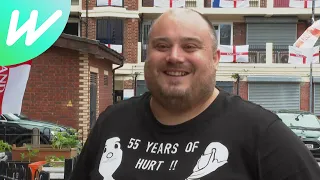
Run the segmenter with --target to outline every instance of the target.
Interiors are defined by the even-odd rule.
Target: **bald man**
[[[320,169],[310,152],[296,135],[282,123],[277,115],[257,105],[230,94],[216,87],[216,73],[220,59],[215,32],[210,23],[200,14],[192,10],[184,9],[171,9],[160,16],[154,23],[150,31],[147,54],[144,72],[145,80],[149,91],[139,97],[135,97],[109,107],[100,115],[94,128],[85,144],[70,180],[189,180],[312,180],[320,180]]]

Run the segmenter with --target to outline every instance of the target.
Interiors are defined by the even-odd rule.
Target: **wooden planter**
[[[32,157],[31,157],[30,161],[32,162],[41,161],[45,161],[47,156],[52,156],[68,158],[72,158],[76,156],[77,156],[77,150],[76,148],[56,149],[52,148],[51,145],[41,145],[39,146],[33,146],[32,149],[38,149],[39,151],[36,156]],[[12,160],[15,161],[21,161],[21,153],[25,153],[25,157],[23,161],[27,161],[29,160],[28,156],[29,152],[27,147],[25,145],[21,147],[16,147],[15,143],[12,147]]]

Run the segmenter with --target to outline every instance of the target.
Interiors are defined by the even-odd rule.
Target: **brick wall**
[[[88,18],[88,38],[91,39],[96,39],[96,18]],[[85,22],[83,22],[82,25],[81,35],[82,37],[86,37],[86,26]],[[83,18],[83,21],[87,21],[86,20],[86,18]]]
[[[94,57],[90,56],[89,59],[89,66],[92,67],[98,68],[98,77],[99,83],[98,81],[99,89],[99,110],[98,108],[99,115],[103,110],[104,112],[105,108],[113,103],[112,96],[112,64],[109,62],[108,62],[105,60],[98,59]],[[108,71],[108,84],[106,85],[104,85],[104,71]]]
[[[310,95],[309,91],[310,89],[309,82],[303,82],[302,84],[301,82],[300,89],[300,109],[305,111],[309,111],[309,93]]]
[[[124,89],[134,89],[134,87],[133,80],[125,80],[124,83]]]
[[[307,28],[307,25],[303,22],[298,22],[297,25],[297,38],[299,38]]]
[[[124,5],[127,6],[127,10],[138,10],[138,0],[124,0]]]
[[[239,85],[240,83],[239,92],[239,96],[245,100],[248,100],[248,82],[246,81],[240,81]],[[236,91],[237,85],[235,82],[234,87],[234,92],[236,95]]]
[[[137,63],[137,49],[139,34],[139,24],[138,19],[126,19],[124,25],[124,52],[123,54],[126,60],[126,63]]]
[[[24,97],[22,108],[22,112],[33,119],[43,120],[77,128],[78,128],[79,108],[78,106],[79,102],[79,67],[78,52],[56,47],[52,47],[44,53],[34,59]],[[72,101],[72,107],[67,107],[68,101]]]
[[[245,45],[246,43],[246,24],[243,22],[237,22],[233,23],[233,44],[236,45]]]
[[[98,1],[94,0],[88,0],[88,9],[91,10],[94,8],[92,7],[96,7],[96,2]],[[86,8],[86,0],[82,0],[82,9],[85,10]]]

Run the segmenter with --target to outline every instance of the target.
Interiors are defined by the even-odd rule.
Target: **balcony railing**
[[[109,6],[114,7],[124,7],[124,0],[97,0],[96,2],[96,6],[99,7]]]
[[[210,2],[212,1],[210,0],[185,0],[185,7],[190,8],[216,8],[214,4]],[[266,0],[250,0],[250,7],[266,7],[265,5]],[[154,7],[154,0],[142,0],[142,7]],[[169,2],[171,0],[167,0],[169,4]]]
[[[265,45],[249,45],[249,51],[248,53],[249,63],[258,64],[268,64],[272,63],[279,64],[287,64],[289,59],[289,49],[288,45],[273,45],[270,43]],[[146,58],[146,51],[147,45],[143,44],[141,44],[141,63],[142,61],[143,63]],[[268,55],[272,55],[272,60],[268,59]]]

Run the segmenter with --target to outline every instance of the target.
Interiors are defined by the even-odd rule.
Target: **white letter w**
[[[23,34],[27,32],[25,43],[26,46],[29,46],[33,44],[48,28],[60,18],[62,14],[62,10],[58,10],[52,15],[36,30],[35,30],[37,22],[38,12],[37,10],[33,10],[30,15],[30,17],[17,31],[17,27],[19,16],[19,12],[20,11],[16,10],[12,12],[12,13],[6,44],[9,46],[13,45]]]

